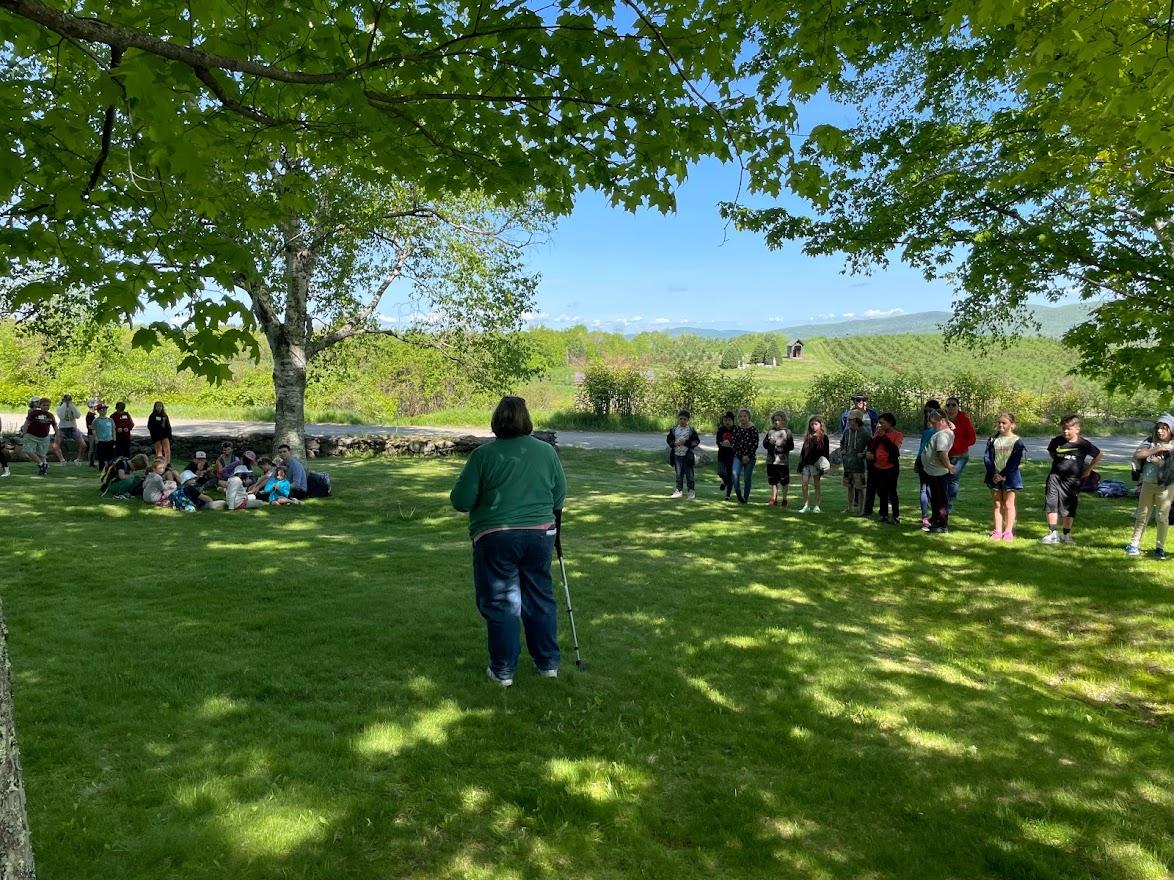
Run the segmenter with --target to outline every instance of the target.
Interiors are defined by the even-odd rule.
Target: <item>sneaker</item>
[[[1152,556],[1157,560],[1165,560],[1167,557],[1166,551],[1161,547],[1156,547],[1152,552]]]
[[[1125,546],[1124,551],[1127,556],[1136,557],[1141,555],[1140,548],[1136,545],[1130,544]]]
[[[673,499],[678,499],[684,496],[681,490],[675,490],[670,497]]]
[[[932,527],[926,522],[924,520],[921,526],[921,531],[925,533],[929,533]]]
[[[1002,540],[1006,542],[1014,541],[1015,537],[1012,531],[1004,531],[1002,535]]]
[[[988,537],[992,540],[1002,540],[1003,536],[1003,532],[999,530],[992,530]]]
[[[39,476],[43,476],[47,475],[48,469],[48,462],[43,462],[38,464],[37,469],[37,473]]]
[[[811,512],[817,514],[821,513],[821,508],[817,505],[812,508]]]
[[[925,517],[923,517],[921,521],[921,525],[924,526],[929,526],[930,522],[929,518]]]
[[[810,512],[810,508],[808,505],[804,505],[798,512],[801,514],[806,514]]]
[[[1068,545],[1075,545],[1076,543],[1074,539],[1070,534],[1066,534],[1060,533],[1060,543]]]
[[[696,497],[695,490],[689,490],[688,493],[688,497],[687,495],[688,500],[695,500]]]
[[[934,534],[947,534],[949,529],[945,526],[934,526],[929,529],[929,533]]]
[[[114,500],[126,501],[130,501],[132,497],[128,494],[120,493],[113,496]]]
[[[897,516],[893,516],[890,520],[890,524],[895,525],[900,525],[902,520]]]
[[[537,669],[538,675],[544,678],[553,679],[558,677],[558,668],[553,668],[551,669]]]
[[[491,668],[487,666],[486,671],[487,678],[491,681],[499,686],[505,688],[512,686],[513,682],[513,678],[500,678],[493,673]]]
[[[784,508],[786,508],[789,506],[787,498],[783,498],[780,502],[780,506]]]
[[[4,467],[0,473],[0,478],[7,477],[11,475],[8,467]]]
[[[777,500],[775,498],[771,498],[768,502],[768,506],[774,507],[777,503]]]
[[[886,515],[881,515],[878,520],[879,523],[886,524],[890,524],[890,518]]]
[[[1057,545],[1061,543],[1060,533],[1056,531],[1050,531],[1047,535],[1042,538],[1040,543],[1046,545]]]

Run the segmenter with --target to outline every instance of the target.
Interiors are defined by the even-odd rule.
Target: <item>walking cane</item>
[[[576,667],[581,671],[586,670],[586,665],[580,655],[580,650],[573,613],[571,598],[561,543],[561,532],[562,510],[556,510],[555,514],[556,524],[556,533],[555,548],[561,571],[567,610],[572,636]]]

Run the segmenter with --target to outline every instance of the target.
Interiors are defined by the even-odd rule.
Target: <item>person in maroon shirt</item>
[[[949,452],[950,463],[955,466],[953,472],[949,475],[947,486],[948,507],[952,511],[959,492],[961,476],[969,460],[970,449],[977,441],[977,435],[973,424],[967,414],[960,409],[960,400],[956,397],[951,397],[946,400],[945,409],[947,418],[954,424],[954,442]]]
[[[115,428],[115,449],[118,456],[129,457],[131,434],[135,424],[131,416],[126,411],[125,401],[118,401],[115,405],[115,411],[112,418]]]
[[[22,447],[26,458],[37,463],[37,475],[44,476],[48,471],[48,455],[50,444],[50,431],[56,429],[57,421],[55,417],[48,409],[52,402],[47,398],[41,398],[33,401],[21,430],[23,434]]]

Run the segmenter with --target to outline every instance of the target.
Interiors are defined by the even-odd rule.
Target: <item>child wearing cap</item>
[[[104,403],[98,402],[96,406],[97,414],[92,424],[95,443],[95,454],[97,466],[100,471],[104,471],[107,465],[115,457],[115,426],[113,420],[107,416],[108,406]]]
[[[131,434],[135,425],[134,420],[126,410],[126,403],[118,400],[115,405],[115,411],[112,417],[115,428],[115,447],[117,454],[124,457],[130,455]]]

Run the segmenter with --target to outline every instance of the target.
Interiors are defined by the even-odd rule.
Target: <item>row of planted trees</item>
[[[851,369],[819,374],[802,391],[789,395],[768,395],[749,372],[724,373],[708,361],[688,361],[653,371],[626,364],[591,363],[579,386],[577,405],[580,410],[604,419],[613,418],[634,423],[653,419],[665,424],[681,409],[689,409],[700,428],[716,424],[723,412],[747,406],[761,425],[778,408],[788,413],[793,428],[800,429],[812,414],[827,418],[830,430],[838,430],[840,415],[857,392],[869,395],[871,408],[894,413],[902,430],[921,429],[923,407],[927,400],[957,396],[980,431],[992,431],[999,412],[1012,411],[1022,431],[1043,432],[1053,430],[1063,414],[1080,413],[1089,424],[1111,428],[1151,408],[1156,412],[1161,402],[1104,393],[1093,395],[1061,381],[1051,390],[1042,392],[1016,388],[1001,379],[963,372],[939,376],[904,374],[869,377]]]

